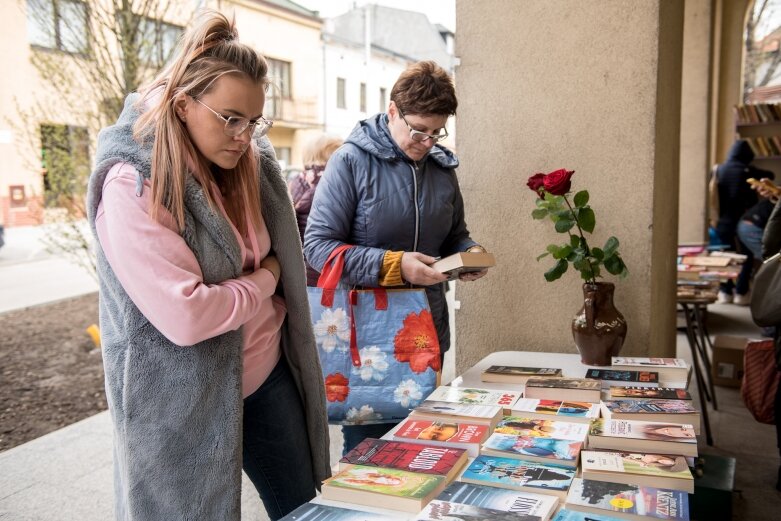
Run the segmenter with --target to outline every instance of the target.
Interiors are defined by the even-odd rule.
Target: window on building
[[[264,115],[270,119],[282,119],[282,99],[292,99],[291,78],[291,63],[289,62],[267,58],[267,61],[269,69],[268,73],[271,83],[267,95],[266,104],[264,108]]]
[[[42,167],[44,190],[44,200],[47,207],[60,206],[64,198],[69,199],[78,196],[83,196],[86,188],[86,181],[89,175],[89,137],[88,130],[82,127],[54,124],[43,124],[40,128],[41,141]]]
[[[291,147],[275,147],[276,156],[282,170],[283,170],[289,167],[291,162],[292,152]]]
[[[346,109],[346,80],[343,78],[337,78],[337,108]]]
[[[24,185],[9,185],[9,199],[11,207],[21,207],[26,206],[27,202]]]
[[[367,111],[366,100],[366,84],[361,82],[360,87],[360,110],[361,112],[365,112]]]
[[[31,45],[46,48],[59,50],[71,53],[84,54],[88,49],[88,14],[87,5],[79,0],[27,0],[27,17],[28,37]]]
[[[172,54],[177,42],[183,31],[182,27],[154,19],[144,17],[140,20],[137,35],[138,57],[143,64],[153,67],[158,68],[163,66]]]
[[[384,112],[387,108],[387,92],[386,88],[380,88],[379,91],[379,112]]]

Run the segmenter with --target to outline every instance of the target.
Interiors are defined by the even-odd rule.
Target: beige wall
[[[530,174],[564,167],[576,170],[572,189],[588,189],[598,222],[591,244],[601,244],[612,234],[621,239],[621,252],[632,274],[617,284],[616,304],[628,319],[629,331],[624,354],[674,354],[675,243],[677,226],[677,194],[678,176],[683,3],[673,0],[628,3],[620,0],[579,2],[560,0],[544,2],[457,1],[458,32],[455,52],[462,62],[457,71],[459,100],[458,142],[461,164],[459,174],[466,204],[466,215],[473,237],[496,254],[498,265],[482,282],[458,285],[456,297],[462,302],[457,317],[457,368],[459,372],[491,351],[512,349],[575,352],[570,327],[572,317],[582,304],[581,282],[572,269],[556,282],[548,283],[542,278],[551,261],[534,262],[548,243],[562,240],[550,223],[531,220],[534,197],[524,184]]]
[[[687,0],[685,6],[681,109],[680,189],[678,237],[679,243],[696,243],[706,240],[707,218],[707,184],[710,167],[710,118],[712,102],[711,92],[713,0]]]

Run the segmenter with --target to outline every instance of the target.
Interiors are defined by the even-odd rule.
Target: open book
[[[447,274],[450,280],[454,280],[462,273],[474,272],[495,266],[495,258],[491,253],[483,252],[460,252],[441,259],[431,264],[431,267],[442,273]]]

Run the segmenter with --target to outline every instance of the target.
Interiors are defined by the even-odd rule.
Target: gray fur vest
[[[106,173],[117,162],[128,162],[147,178],[151,172],[151,143],[139,144],[132,137],[132,126],[139,115],[136,106],[140,95],[129,95],[118,122],[99,134],[95,168],[89,181],[88,216],[95,240],[100,288],[100,318],[107,397],[114,428],[115,504],[117,520],[240,520],[240,501],[242,454],[242,335],[241,328],[188,347],[176,346],[153,327],[128,296],[107,261],[95,234],[95,218]],[[295,215],[270,142],[265,137],[257,143],[259,149],[261,208],[274,252],[283,268],[280,282],[288,312],[282,328],[281,349],[296,382],[304,405],[316,484],[330,476],[328,431],[323,380],[312,329],[305,283],[305,270]],[[201,186],[191,176],[187,181],[185,197],[186,225],[181,235],[197,257],[206,283],[213,284],[242,275],[240,248],[226,219],[208,206]],[[137,266],[138,277],[148,276],[143,266]]]

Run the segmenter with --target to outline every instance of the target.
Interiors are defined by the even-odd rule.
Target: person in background
[[[765,227],[762,244],[762,255],[763,259],[767,259],[781,252],[781,199],[779,199],[774,208]],[[781,385],[778,385],[774,403],[775,424],[777,436],[777,446],[781,457]],[[777,369],[781,372],[781,324],[776,324],[774,334],[774,343]],[[777,491],[781,491],[781,465],[779,465],[776,487]]]
[[[747,210],[742,216],[737,228],[737,236],[739,241],[749,252],[753,262],[752,271],[762,261],[762,242],[764,230],[769,218],[778,199],[777,192],[769,189],[767,183],[773,186],[769,179],[763,178],[759,183],[755,183],[751,186],[758,192],[759,202]],[[749,300],[736,298],[735,303],[742,305],[750,304]]]
[[[214,519],[240,521],[242,466],[255,485],[271,519],[276,520],[314,497],[321,481],[330,475],[328,431],[324,387],[308,307],[301,250],[297,243],[295,218],[273,149],[265,135],[272,124],[263,117],[268,68],[264,58],[239,41],[235,23],[216,11],[204,11],[182,38],[173,61],[141,93],[129,95],[117,123],[100,132],[95,167],[89,182],[88,216],[96,242],[97,267],[100,285],[100,326],[107,398],[113,426],[116,520],[161,519]]]
[[[321,271],[329,254],[337,247],[344,244],[354,245],[346,252],[342,283],[365,287],[398,287],[407,285],[425,287],[442,354],[449,348],[450,338],[445,291],[447,276],[429,267],[437,258],[465,251],[486,251],[470,237],[464,215],[464,204],[455,171],[459,161],[452,152],[437,143],[447,137],[446,125],[448,118],[456,113],[457,101],[452,80],[442,68],[429,60],[414,64],[402,73],[392,88],[388,111],[359,122],[343,145],[329,160],[313,201],[304,241],[305,258],[316,269]],[[380,437],[391,428],[391,424],[343,426],[345,454],[366,437]],[[461,275],[461,280],[476,280],[486,273],[482,271]]]
[[[737,140],[732,146],[725,162],[714,167],[709,186],[710,198],[710,224],[715,230],[721,244],[726,245],[729,251],[738,251],[747,255],[735,282],[731,280],[721,284],[718,297],[719,303],[736,303],[742,305],[750,304],[750,281],[753,270],[753,255],[745,245],[741,245],[737,237],[738,224],[745,213],[758,202],[757,194],[747,182],[749,178],[773,178],[774,174],[751,165],[755,156],[748,142],[744,140]]]
[[[329,158],[343,143],[342,139],[332,135],[323,134],[311,140],[305,145],[303,153],[304,171],[289,182],[288,187],[293,203],[296,214],[300,236],[303,244],[305,230],[313,199],[316,189]],[[316,286],[319,275],[307,262],[307,286]]]

